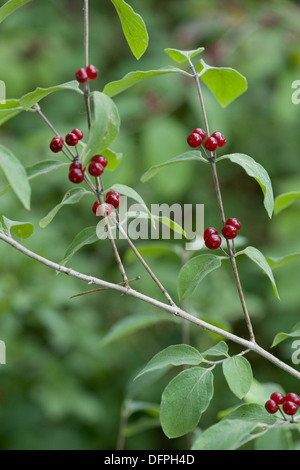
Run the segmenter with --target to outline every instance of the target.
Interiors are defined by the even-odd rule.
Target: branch
[[[130,287],[124,287],[121,285],[108,282],[95,277],[84,274],[51,261],[37,254],[26,248],[10,236],[0,232],[0,239],[25,255],[45,265],[50,268],[81,280],[91,284],[99,285],[119,292],[122,294],[129,295],[188,321],[204,329],[219,335],[254,352],[299,380],[300,380],[300,372],[291,367],[278,359],[273,355],[252,341],[245,340],[245,339],[214,326],[190,314],[179,307],[166,304],[135,290]]]

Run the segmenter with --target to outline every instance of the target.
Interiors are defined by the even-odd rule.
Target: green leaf
[[[161,322],[172,321],[169,315],[149,313],[147,314],[136,314],[128,316],[122,319],[114,325],[111,329],[101,340],[101,345],[103,346],[119,340],[129,335],[133,334],[142,329],[150,327],[157,324]]]
[[[140,15],[135,12],[131,6],[127,4],[124,0],[111,0],[117,12],[120,19],[123,32],[130,48],[134,56],[138,59],[143,55],[147,48],[149,39],[146,27],[144,22]]]
[[[295,254],[291,254],[276,258],[269,257],[268,256],[267,261],[269,265],[272,270],[278,269],[278,268],[283,266],[294,261],[300,257],[300,253],[293,253]]]
[[[108,191],[112,190],[117,192],[125,196],[134,200],[140,204],[143,209],[145,209],[145,210],[149,217],[149,218],[153,219],[151,213],[146,204],[140,195],[132,188],[126,185],[120,184],[114,184]]]
[[[226,359],[222,364],[223,372],[226,380],[231,391],[241,400],[249,391],[252,383],[253,376],[252,371],[250,364],[246,358],[242,356],[234,356]]]
[[[195,257],[191,259],[185,264],[184,264],[179,273],[177,281],[177,288],[179,297],[181,300],[191,295],[194,291],[203,278],[208,274],[221,266],[221,257],[214,255],[208,255],[204,254]]]
[[[10,234],[12,232],[20,238],[23,239],[28,238],[33,232],[34,227],[32,223],[28,222],[25,222],[13,221],[9,219],[4,216],[0,216],[0,220],[1,222],[2,228]]]
[[[24,167],[11,151],[4,146],[0,145],[0,167],[13,190],[25,208],[29,211],[30,207],[31,189],[28,180],[26,172]]]
[[[202,155],[200,151],[189,151],[160,164],[158,164],[153,166],[143,174],[141,178],[141,182],[145,182],[149,180],[162,169],[170,165],[172,165],[178,163],[183,163],[187,161],[198,161],[206,163],[208,163],[207,159],[205,159]]]
[[[26,4],[30,2],[32,0],[8,0],[0,9],[0,23],[8,16],[18,9],[19,8]]]
[[[80,158],[84,166],[94,155],[102,154],[116,138],[118,134],[120,125],[120,119],[117,107],[113,101],[108,96],[100,92],[96,91],[92,93],[93,109],[93,118],[89,138],[87,144],[84,148]]]
[[[266,259],[262,253],[257,249],[253,247],[250,246],[241,251],[236,254],[236,256],[242,254],[246,254],[252,261],[258,265],[269,278],[272,284],[275,294],[278,299],[280,299],[276,285],[276,283],[271,269]]]
[[[297,323],[292,329],[290,333],[287,333],[281,332],[276,335],[271,346],[271,347],[275,347],[276,346],[283,341],[289,338],[300,338],[300,323]]]
[[[74,188],[76,189],[72,189],[66,193],[61,202],[52,209],[45,217],[40,220],[39,224],[41,228],[45,228],[53,219],[56,215],[60,209],[66,205],[75,204],[79,202],[83,196],[87,195],[88,194],[92,194],[92,192],[88,191],[83,188]]]
[[[20,105],[20,104],[19,100],[14,99],[10,99],[3,102],[0,102],[0,125],[4,124],[5,122],[19,114],[19,113],[23,111],[23,109]]]
[[[219,341],[218,343],[207,350],[201,353],[203,357],[210,356],[228,356],[228,347],[227,343],[223,341]]]
[[[82,90],[79,88],[79,84],[77,80],[72,81],[68,82],[58,85],[46,88],[37,88],[32,92],[25,94],[20,100],[20,104],[24,110],[28,110],[31,108],[41,100],[50,94],[58,91],[69,90],[75,91],[81,94],[83,94]]]
[[[221,106],[226,107],[227,106],[247,90],[247,81],[244,76],[234,69],[226,67],[214,67],[207,65],[202,59],[197,67],[197,71],[201,79],[213,93]]]
[[[90,244],[94,243],[100,239],[97,235],[95,226],[91,226],[93,227],[88,227],[79,232],[75,237],[69,246],[65,253],[64,258],[60,264],[64,265],[72,258],[74,254],[84,246]]]
[[[230,154],[220,157],[215,161],[220,161],[224,159],[229,159],[230,161],[239,165],[245,170],[248,175],[252,177],[257,181],[261,188],[263,192],[264,198],[264,205],[269,216],[271,218],[273,213],[274,205],[274,199],[272,185],[270,178],[266,170],[258,163],[251,157],[247,155],[238,153],[233,153],[235,154]]]
[[[107,150],[102,151],[102,155],[107,159],[107,163],[106,170],[108,170],[112,171],[116,169],[121,162],[123,157],[122,153],[118,152],[116,152],[110,149],[105,149]]]
[[[197,349],[189,345],[183,344],[173,345],[169,346],[158,353],[154,356],[136,377],[136,379],[146,373],[169,366],[193,365],[197,365],[201,363],[203,359],[202,356]]]
[[[180,73],[190,77],[190,74],[183,70],[179,68],[171,66],[167,66],[156,70],[142,71],[137,71],[131,72],[125,75],[122,79],[115,81],[109,83],[104,87],[103,92],[110,97],[112,97],[120,93],[138,83],[146,79],[157,76],[168,74]]]
[[[153,227],[157,230],[157,227],[155,223],[155,221],[157,221],[164,225],[174,232],[184,237],[186,237],[186,233],[184,230],[178,223],[171,219],[166,216],[160,216],[155,214],[151,214],[149,210],[147,213],[140,211],[128,211],[126,215],[128,218],[141,219],[151,219]],[[167,236],[164,237],[167,238]]]
[[[213,375],[211,370],[198,367],[194,367],[183,371],[170,381],[164,390],[162,394],[160,412],[160,418],[162,429],[168,438],[176,438],[184,435],[194,430],[198,423],[202,414],[208,407],[213,395]]]
[[[274,203],[274,214],[276,215],[291,205],[298,199],[300,198],[300,191],[294,191],[296,192],[292,192],[284,193],[276,197]]]
[[[200,47],[194,50],[180,50],[172,48],[168,48],[164,51],[174,60],[179,63],[181,63],[188,60],[190,63],[190,59],[195,56],[203,52],[204,51],[204,47]]]

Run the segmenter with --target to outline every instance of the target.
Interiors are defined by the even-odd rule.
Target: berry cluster
[[[217,229],[213,227],[208,227],[204,232],[204,241],[207,248],[211,249],[215,249],[219,248],[222,242],[221,236],[219,234]],[[222,233],[225,239],[234,239],[237,235],[237,234],[241,227],[241,222],[236,218],[231,217],[227,219],[222,229]]]
[[[66,135],[65,140],[60,136],[55,136],[51,141],[49,146],[52,152],[57,153],[61,151],[62,151],[65,141],[69,146],[73,146],[77,145],[78,141],[82,139],[83,137],[83,132],[79,129],[73,129],[71,132]]]
[[[86,66],[88,67],[78,69],[75,75],[77,80],[79,83],[83,83],[87,82],[88,79],[93,80],[97,78],[98,74],[98,69],[93,65]]]
[[[213,151],[217,149],[217,147],[222,147],[226,144],[226,140],[224,136],[221,132],[217,131],[207,138],[206,137],[206,133],[203,129],[199,128],[195,128],[192,132],[187,138],[187,142],[190,146],[194,148],[198,147],[203,144],[204,148],[210,151]]]
[[[291,416],[295,415],[300,405],[300,396],[294,392],[289,393],[285,396],[281,393],[277,392],[271,393],[270,399],[266,401],[265,405],[265,409],[271,414],[275,414],[278,410],[281,411],[280,405],[282,405],[282,411],[287,415]]]

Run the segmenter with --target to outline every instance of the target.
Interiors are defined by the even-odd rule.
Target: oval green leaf
[[[166,48],[165,51],[172,59],[179,63],[181,63],[185,61],[190,61],[191,58],[196,56],[204,51],[204,47],[200,47],[194,50],[180,50],[172,48]]]
[[[0,217],[2,228],[10,234],[12,232],[20,238],[23,239],[28,238],[33,232],[34,227],[32,223],[28,222],[24,222],[14,221],[9,219],[4,216]]]
[[[267,261],[269,265],[272,270],[278,269],[278,268],[290,263],[300,258],[300,253],[294,253],[292,254],[291,254],[276,258],[270,257],[267,258]]]
[[[300,191],[295,191],[297,192],[292,192],[284,193],[280,195],[275,198],[274,207],[274,214],[276,215],[291,205],[295,202],[300,198]]]
[[[276,335],[271,346],[271,347],[275,347],[276,346],[283,341],[289,338],[300,338],[300,323],[297,323],[292,329],[290,333],[281,332]]]
[[[78,80],[74,80],[69,82],[62,84],[46,88],[37,88],[33,92],[29,92],[20,99],[20,104],[24,110],[28,110],[31,108],[41,100],[47,96],[55,92],[66,90],[76,91],[81,94],[83,94],[82,90],[80,90]]]
[[[84,246],[90,244],[94,243],[99,239],[96,233],[96,228],[97,227],[93,226],[92,227],[88,227],[79,232],[75,237],[69,246],[65,253],[64,258],[60,264],[64,265],[71,259],[74,254]]]
[[[33,0],[8,0],[0,9],[0,23],[8,16],[11,14],[19,8]]]
[[[251,366],[249,362],[245,357],[241,356],[234,356],[224,360],[222,364],[223,373],[229,387],[232,392],[241,400],[249,391],[252,383],[253,377]]]
[[[0,102],[0,125],[4,124],[7,121],[12,118],[16,116],[21,112],[23,111],[22,105],[21,107],[20,104],[19,100],[13,99],[10,100],[7,100],[3,102]]]

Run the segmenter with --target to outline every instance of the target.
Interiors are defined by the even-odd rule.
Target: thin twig
[[[92,293],[101,291],[108,290],[108,287],[103,287],[95,289],[94,289],[77,294],[74,295],[69,298],[73,298],[85,295]],[[132,279],[128,280],[128,283],[135,281],[140,280],[140,276],[138,276]],[[120,285],[124,285],[125,283],[126,282],[121,282],[117,284]]]
[[[89,64],[89,0],[84,0],[84,54],[85,66],[86,68]],[[90,98],[89,99],[90,92],[89,81],[88,79],[85,83],[84,88],[85,88],[84,95],[86,110],[87,115],[88,127],[90,130],[91,126],[91,119]]]

